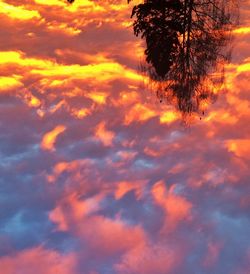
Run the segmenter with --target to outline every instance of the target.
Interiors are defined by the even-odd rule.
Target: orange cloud
[[[108,94],[103,92],[97,92],[91,91],[93,92],[87,93],[86,92],[85,97],[92,99],[94,102],[101,105],[106,103],[106,100],[108,96]]]
[[[65,171],[71,171],[78,167],[78,161],[74,161],[72,162],[60,162],[55,165],[53,169],[53,174],[48,176],[47,178],[49,182],[55,182],[59,175],[63,173]]]
[[[243,99],[239,98],[236,96],[232,94],[228,94],[227,99],[228,103],[230,104],[233,109],[237,111],[237,115],[240,116],[246,116],[250,114],[250,104],[248,100]]]
[[[155,201],[159,206],[161,206],[166,213],[168,220],[168,226],[172,226],[175,227],[178,222],[182,221],[190,216],[190,211],[192,207],[192,204],[183,197],[178,195],[174,193],[175,185],[173,185],[168,191],[163,181],[158,181],[160,182],[155,183],[153,187],[152,188],[152,194]]]
[[[35,58],[30,58],[26,57],[24,53],[20,51],[1,51],[0,54],[0,65],[16,64],[22,67],[34,67],[38,69],[45,69],[50,66],[53,66],[53,62],[52,61]]]
[[[119,79],[125,79],[137,82],[141,80],[141,76],[134,71],[125,67],[120,64],[113,61],[112,60],[99,63],[94,63],[85,65],[81,65],[77,64],[69,65],[60,64],[51,60],[47,59],[35,58],[26,57],[24,53],[20,51],[0,51],[0,65],[5,66],[11,64],[16,66],[23,70],[23,67],[29,68],[29,74],[37,77],[38,76],[47,77],[43,80],[47,87],[50,83],[51,86],[60,85],[64,84],[65,77],[70,80],[74,79],[79,80],[94,79],[95,81],[103,84],[104,81]],[[102,92],[93,92],[90,96],[99,102],[105,100],[102,98],[106,96]]]
[[[250,159],[250,139],[233,139],[225,142],[226,148],[227,146],[228,151],[233,152],[236,156],[248,159]]]
[[[209,112],[208,117],[207,115],[204,119],[204,121],[208,122],[209,121],[213,122],[214,121],[219,122],[225,124],[236,124],[238,120],[238,117],[235,115],[233,115],[228,112],[224,110],[216,110],[218,111],[213,111]]]
[[[62,32],[67,35],[72,36],[74,36],[80,34],[82,31],[79,29],[75,27],[72,27],[65,23],[52,22],[48,22],[47,25],[47,29],[55,33],[56,32]]]
[[[35,3],[43,5],[52,6],[59,6],[66,7],[67,3],[65,1],[59,0],[44,1],[42,0],[34,0]]]
[[[75,117],[79,119],[82,119],[90,114],[90,110],[87,108],[82,108],[80,109],[72,109],[71,114]]]
[[[249,34],[250,32],[250,27],[241,27],[239,28],[238,28],[234,30],[233,29],[233,33],[238,34]]]
[[[24,89],[19,92],[19,97],[21,97],[26,104],[30,107],[39,108],[37,107],[41,106],[41,100],[39,99],[35,96],[29,91]]]
[[[70,172],[76,174],[77,174],[77,170],[78,170],[82,167],[89,164],[89,160],[87,159],[83,159],[85,160],[76,160],[69,162],[64,161],[56,163],[54,167],[53,168],[53,172],[49,175],[47,176],[48,182],[52,183],[56,181],[61,174],[65,172]]]
[[[136,91],[129,91],[131,92],[126,91],[122,91],[119,95],[119,98],[117,99],[113,99],[112,102],[115,106],[127,106],[127,105],[135,103],[139,101],[140,100],[139,95]],[[134,89],[134,87],[131,87],[131,89]]]
[[[106,81],[113,79],[118,79],[122,78],[130,80],[137,81],[141,80],[141,77],[133,71],[126,68],[119,64],[114,62],[110,62],[97,64],[86,65],[84,66],[76,64],[72,65],[64,65],[55,63],[47,62],[47,66],[45,67],[31,69],[31,74],[47,77],[53,77],[51,78],[60,77],[71,77],[74,79],[88,79],[92,78],[99,82]],[[41,60],[33,60],[38,63]]]
[[[116,183],[115,198],[115,199],[119,200],[120,199],[127,193],[132,190],[134,190],[136,195],[137,199],[140,199],[142,195],[143,189],[143,188],[145,185],[145,181],[139,181],[131,182],[124,181]]]
[[[173,111],[164,111],[160,116],[160,123],[163,124],[168,124],[173,122],[179,119],[179,117],[177,113]]]
[[[139,103],[137,103],[131,108],[125,116],[125,120],[124,121],[125,125],[128,125],[132,123],[133,122],[142,122],[147,120],[155,116],[157,116],[157,113],[153,110],[150,108]]]
[[[52,130],[48,132],[43,136],[41,144],[41,148],[45,150],[54,151],[55,149],[55,147],[54,146],[58,135],[65,131],[66,129],[66,127],[62,125],[58,125]]]
[[[96,138],[97,138],[106,146],[111,146],[112,144],[113,138],[114,140],[115,134],[113,132],[106,129],[106,125],[105,122],[100,122],[95,129],[95,134]]]
[[[245,72],[249,72],[250,70],[250,66],[249,59],[245,60],[245,63],[239,64],[237,67],[237,72],[240,73]]]

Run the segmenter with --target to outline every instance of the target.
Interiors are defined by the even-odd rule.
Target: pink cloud
[[[219,259],[219,257],[221,253],[222,247],[223,249],[223,244],[219,242],[209,242],[208,245],[207,249],[207,253],[204,259],[203,263],[206,268],[212,267],[216,264]]]
[[[181,260],[182,255],[177,253],[176,250],[165,247],[158,245],[150,244],[152,245],[142,245],[137,247],[125,254],[122,258],[121,262],[114,266],[119,274],[149,274],[153,273],[162,274],[170,274],[176,266]]]
[[[167,219],[167,226],[170,227],[175,228],[176,225],[181,221],[188,219],[191,215],[192,204],[185,198],[178,195],[174,193],[174,188],[175,188],[174,184],[169,190],[167,190],[163,181],[159,181],[153,185],[152,192],[152,194],[154,198],[156,203],[165,211]]]
[[[49,213],[49,219],[53,222],[57,224],[57,229],[61,231],[65,231],[69,230],[76,225],[79,226],[87,217],[89,215],[99,209],[99,203],[103,197],[101,195],[87,199],[83,201],[79,200],[78,193],[71,193],[60,201],[59,205]]]
[[[137,199],[139,199],[141,198],[143,194],[143,190],[145,186],[146,181],[138,181],[132,182],[122,181],[116,183],[116,189],[114,193],[115,195],[115,199],[120,199],[127,193],[132,190],[134,190],[136,194]]]
[[[19,252],[13,256],[5,256],[0,258],[0,268],[3,273],[8,274],[20,273],[31,274],[37,273],[38,274],[52,274],[56,273],[65,274],[70,274],[74,273],[75,263],[75,258],[73,254],[63,255],[55,251],[47,250],[42,247],[34,247],[36,248],[29,249]]]
[[[88,244],[91,249],[105,257],[108,256],[114,256],[122,252],[132,249],[136,246],[143,244],[145,241],[145,234],[143,230],[140,226],[132,226],[127,224],[123,221],[119,219],[111,219],[100,216],[96,216],[90,218],[80,225],[78,233],[81,238],[88,242]]]
[[[104,145],[105,146],[111,146],[114,138],[115,136],[114,132],[111,131],[106,128],[106,126],[105,122],[100,122],[95,129],[95,134],[96,138],[98,138]]]

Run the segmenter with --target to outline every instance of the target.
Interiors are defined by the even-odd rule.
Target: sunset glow
[[[144,45],[141,39],[133,35],[131,14],[132,6],[142,1],[136,0],[127,5],[127,0],[77,0],[71,5],[65,0],[0,0],[1,39],[0,48],[0,202],[0,274],[250,274],[250,135],[250,1],[240,1],[240,24],[233,32],[231,63],[225,66],[225,88],[218,90],[214,102],[204,100],[201,113],[184,118],[172,105],[159,101],[149,82],[139,69],[143,59]]]

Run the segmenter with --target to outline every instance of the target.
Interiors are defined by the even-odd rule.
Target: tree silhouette
[[[145,37],[147,48],[145,51],[146,57],[146,61],[154,67],[156,72],[160,77],[164,77],[172,65],[176,57],[176,54],[181,46],[178,38],[184,30],[181,18],[182,14],[182,6],[180,1],[166,1],[156,0],[154,1],[148,1],[133,8],[131,17],[136,16],[137,18],[134,24],[134,32],[137,37],[140,33],[142,38]]]
[[[185,114],[199,111],[201,102],[214,99],[215,95],[214,89],[223,83],[223,79],[222,70],[220,74],[217,67],[223,68],[223,63],[229,59],[230,55],[230,51],[227,44],[230,39],[230,31],[237,18],[236,7],[235,1],[230,0],[146,0],[141,4],[134,6],[131,17],[136,17],[133,26],[135,35],[145,39],[146,45],[145,55],[146,57],[146,63],[143,68],[157,89],[157,94],[160,99],[167,99],[175,102],[179,110]]]

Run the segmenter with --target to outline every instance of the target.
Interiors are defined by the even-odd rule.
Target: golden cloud
[[[41,146],[42,149],[51,151],[55,151],[55,143],[58,135],[65,131],[66,129],[67,128],[63,125],[58,125],[52,130],[48,132],[44,135],[42,139]]]
[[[23,7],[25,6],[15,6],[7,3],[3,1],[0,1],[0,14],[3,14],[11,18],[21,20],[29,20],[35,18],[41,18],[41,16],[37,10],[28,10]]]

